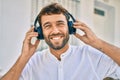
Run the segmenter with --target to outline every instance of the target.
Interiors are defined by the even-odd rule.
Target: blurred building
[[[118,9],[120,8],[119,3],[120,5],[120,0],[32,0],[32,6],[31,23],[34,23],[34,20],[37,14],[38,14],[42,7],[53,2],[57,2],[64,6],[75,18],[87,23],[93,30],[96,34],[98,36],[104,40],[111,43],[112,44],[114,44],[118,46],[120,45],[119,39],[120,41],[120,34],[118,30],[120,28],[116,25],[118,20],[119,14],[118,16],[119,11]],[[70,43],[75,45],[79,45],[83,43],[78,40],[73,36],[71,36]],[[42,45],[44,46],[40,48],[42,49],[46,48],[46,45],[43,40]],[[80,30],[76,30],[80,33],[82,32]]]

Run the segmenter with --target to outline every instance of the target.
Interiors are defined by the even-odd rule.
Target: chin
[[[59,50],[63,48],[65,46],[61,45],[63,46],[50,46],[51,48],[55,50]]]

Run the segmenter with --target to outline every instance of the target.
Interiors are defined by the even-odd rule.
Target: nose
[[[52,33],[56,34],[59,33],[59,28],[58,27],[54,25],[52,28]]]

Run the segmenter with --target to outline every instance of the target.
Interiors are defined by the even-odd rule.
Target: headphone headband
[[[37,16],[34,22],[34,26],[36,30],[37,28],[38,16]]]
[[[68,12],[68,14],[72,19],[74,23],[76,21],[74,17],[72,16],[73,15]]]

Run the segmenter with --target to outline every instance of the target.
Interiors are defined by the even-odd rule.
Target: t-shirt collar
[[[60,57],[62,58],[60,59],[62,59],[68,56],[69,54],[70,56],[71,50],[72,50],[70,44],[69,47],[67,50],[68,51],[64,51],[66,52],[62,53]],[[50,49],[48,53],[48,54],[50,58],[58,61],[56,57],[50,52]]]

